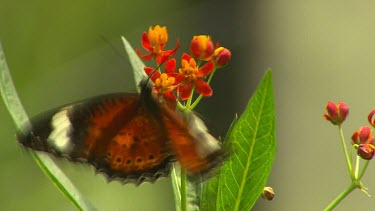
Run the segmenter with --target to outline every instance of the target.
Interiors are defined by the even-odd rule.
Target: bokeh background
[[[233,57],[229,66],[216,74],[213,82],[214,96],[202,102],[198,109],[215,135],[224,136],[229,125],[236,113],[241,113],[267,68],[273,68],[277,125],[277,154],[268,184],[276,191],[276,198],[270,202],[260,199],[253,210],[321,210],[349,184],[349,180],[337,130],[322,118],[327,100],[348,102],[350,109],[350,115],[343,128],[348,142],[353,131],[366,123],[366,116],[375,106],[374,82],[375,68],[375,2],[363,0],[351,1],[294,0],[284,1],[232,1],[216,0],[106,1],[20,1],[0,0],[0,37],[17,89],[26,109],[30,115],[73,101],[105,93],[134,90],[130,66],[123,49],[120,36],[125,36],[135,47],[140,48],[140,35],[151,25],[159,24],[168,26],[171,47],[176,39],[180,39],[182,45],[179,52],[186,51],[191,37],[197,34],[210,34],[213,38],[232,50]],[[2,210],[76,210],[42,172],[32,159],[30,155],[19,147],[15,139],[15,129],[3,103],[0,103],[0,205]],[[139,187],[112,182],[108,184],[101,175],[95,176],[90,167],[59,161],[60,165],[80,190],[101,210],[174,210],[174,204],[171,185],[168,178],[159,180],[154,184],[144,184]],[[336,210],[372,210],[375,200],[356,190],[338,206]],[[374,166],[371,162],[363,179],[371,194],[375,195]]]

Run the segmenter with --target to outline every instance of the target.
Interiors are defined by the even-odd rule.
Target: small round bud
[[[326,107],[327,112],[328,113],[323,115],[324,118],[332,123],[332,124],[337,125],[341,125],[349,114],[349,110],[347,104],[342,102],[337,103],[337,105],[334,103],[330,101],[329,101]]]
[[[231,58],[231,52],[227,49],[223,47],[218,47],[214,52],[214,57],[216,61],[217,66],[219,67],[223,67],[224,66],[228,63]]]
[[[274,198],[275,194],[272,187],[264,187],[263,191],[261,197],[262,195],[262,199],[263,198],[270,201]]]
[[[375,147],[371,144],[360,144],[358,148],[358,151],[357,152],[360,157],[366,160],[370,160],[374,157]]]

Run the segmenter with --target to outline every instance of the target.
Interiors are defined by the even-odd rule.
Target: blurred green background
[[[348,142],[353,131],[366,123],[366,117],[370,110],[375,108],[374,79],[375,71],[375,22],[375,1],[311,1],[230,1],[164,0],[156,2],[142,0],[134,1],[30,1],[20,1],[0,0],[0,37],[17,89],[26,109],[30,115],[73,101],[105,93],[134,90],[130,66],[122,47],[120,36],[125,36],[135,48],[140,48],[140,35],[151,25],[159,24],[168,26],[171,47],[176,39],[181,40],[180,54],[187,49],[192,36],[198,34],[210,34],[212,38],[232,50],[232,60],[229,66],[216,74],[213,82],[214,96],[203,101],[198,109],[215,136],[224,136],[227,128],[236,113],[241,113],[265,70],[270,66],[273,70],[277,120],[277,155],[268,185],[274,188],[277,197],[271,202],[259,200],[254,210],[321,210],[346,187],[349,182],[337,130],[323,119],[324,107],[328,100],[348,102],[350,109],[350,115],[343,128]],[[15,129],[3,103],[0,103],[0,162],[2,170],[0,176],[0,205],[2,210],[76,210],[41,171],[29,154],[19,147],[14,137]],[[169,178],[159,180],[154,184],[144,184],[139,187],[112,182],[108,184],[101,175],[95,176],[90,167],[58,161],[77,187],[101,210],[174,210],[174,202]],[[372,210],[375,200],[356,190],[340,204],[337,210]],[[374,167],[371,162],[364,179],[370,194],[375,195],[375,183],[372,179],[375,174]]]

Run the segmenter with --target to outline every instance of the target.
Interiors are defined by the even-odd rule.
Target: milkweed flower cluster
[[[373,129],[369,126],[361,126],[352,134],[351,139],[351,147],[349,152],[348,152],[343,131],[342,125],[346,120],[349,114],[349,109],[347,104],[343,102],[335,103],[329,101],[326,106],[327,113],[323,114],[323,117],[334,125],[338,127],[340,135],[341,142],[343,149],[347,165],[351,183],[346,190],[342,192],[339,196],[330,203],[325,210],[331,210],[353,190],[357,188],[363,191],[369,196],[367,192],[367,188],[363,184],[361,180],[368,166],[370,160],[372,160],[375,154],[375,150],[373,133]],[[372,110],[369,114],[367,118],[368,122],[373,127],[375,127],[375,110]],[[353,156],[355,151],[357,156]]]
[[[177,70],[177,61],[174,57],[179,47],[179,41],[177,41],[174,48],[170,50],[165,50],[165,46],[168,40],[167,28],[157,25],[153,27],[150,26],[148,32],[143,32],[142,37],[142,47],[148,52],[143,55],[139,49],[135,52],[144,60],[155,60],[157,67],[144,67],[145,72],[151,79],[154,83],[154,91],[170,105],[176,105],[176,102],[188,100],[190,104],[195,91],[202,96],[207,97],[211,96],[213,92],[209,84],[216,70],[227,65],[231,58],[231,52],[227,48],[223,47],[218,44],[214,45],[209,35],[202,35],[194,36],[191,41],[189,53],[184,52],[179,62],[180,66]],[[201,97],[198,97],[192,105],[196,105],[199,101]],[[164,65],[164,69],[160,67]]]
[[[367,126],[361,126],[358,130],[353,133],[351,138],[353,147],[357,150],[357,154],[363,159],[367,160],[371,160],[374,156],[375,152],[374,139],[372,135],[372,129]],[[327,114],[324,114],[323,117],[334,125],[341,125],[346,119],[349,114],[349,109],[346,103],[340,102],[336,104],[329,101],[326,106]],[[375,117],[374,119],[375,110],[372,110],[368,116],[368,122],[375,128]]]

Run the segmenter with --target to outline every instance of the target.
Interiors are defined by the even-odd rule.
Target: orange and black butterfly
[[[186,171],[189,176],[199,178],[206,175],[223,161],[227,154],[218,141],[208,133],[202,121],[192,113],[187,117],[182,115],[160,102],[152,92],[152,88],[145,81],[140,85],[142,89],[140,94],[132,93],[120,93],[103,95],[61,107],[41,114],[31,119],[31,126],[24,126],[17,134],[18,141],[24,146],[39,151],[43,151],[74,161],[88,163],[94,166],[96,170],[107,175],[109,180],[117,179],[127,183],[140,184],[145,181],[153,182],[158,178],[169,174],[171,163],[177,160]]]

